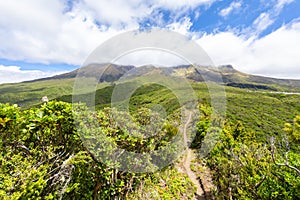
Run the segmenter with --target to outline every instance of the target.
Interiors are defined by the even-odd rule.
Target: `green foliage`
[[[266,134],[271,134],[274,136],[283,134],[282,126],[286,122],[292,123],[292,119],[300,112],[299,95],[278,94],[267,91],[256,91],[229,87],[225,86],[227,103],[226,101],[227,118],[235,123],[241,121],[247,130],[256,132],[257,139],[266,143]],[[60,80],[48,80],[36,82],[12,84],[5,84],[0,86],[0,102],[5,103],[16,103],[25,108],[40,104],[41,97],[46,95],[50,99],[56,99],[71,103],[72,101],[72,86],[74,83],[74,79],[64,79]],[[147,84],[137,89],[131,97],[129,107],[130,111],[135,112],[142,107],[151,108],[156,105],[163,107],[167,115],[169,115],[180,107],[175,95],[169,89],[157,84]],[[87,102],[99,109],[110,106],[111,102],[111,98],[115,85],[108,83],[100,83],[97,87],[95,98],[95,102]],[[197,82],[191,82],[191,85],[199,98],[199,102],[209,101],[211,97],[205,83]],[[292,89],[287,87],[278,88],[278,85],[270,85],[284,91],[289,91]],[[88,99],[87,94],[82,94],[82,98]],[[127,87],[129,83],[125,83],[122,87]]]
[[[108,169],[101,163],[93,159],[91,154],[87,152],[81,141],[74,124],[72,109],[70,104],[59,102],[50,102],[37,108],[21,111],[17,106],[0,105],[0,117],[1,121],[0,134],[1,140],[0,146],[1,150],[0,159],[1,163],[0,182],[0,191],[1,199],[38,199],[42,197],[49,199],[54,198],[73,199],[84,198],[89,199],[94,196],[102,199],[106,199],[116,195],[121,195],[124,191],[124,182],[130,178],[126,174],[113,182],[110,177],[114,170]],[[94,192],[95,188],[99,185],[103,186]]]
[[[110,168],[123,167],[125,162],[127,166],[132,166],[126,170],[135,171],[153,171],[163,167],[165,163],[169,163],[173,158],[178,156],[176,152],[171,149],[175,146],[169,142],[175,137],[178,137],[178,130],[173,123],[162,118],[157,114],[152,112],[148,109],[144,108],[139,109],[133,117],[126,112],[121,112],[111,108],[106,108],[96,112],[83,111],[78,117],[78,121],[80,124],[77,131],[81,132],[81,138],[88,148],[89,151],[97,158],[101,158],[102,162]],[[151,152],[151,154],[142,155]]]
[[[201,143],[206,135],[210,126],[211,126],[211,120],[210,120],[212,112],[212,108],[208,105],[204,104],[200,104],[199,109],[200,111],[200,115],[199,120],[196,125],[196,134],[191,145],[191,148],[201,148]]]
[[[34,105],[41,104],[41,98],[46,95],[50,99],[54,99],[62,95],[71,94],[73,85],[74,83],[74,79],[61,79],[59,80],[46,80],[35,82],[28,82],[9,84],[4,84],[0,85],[0,103],[8,103],[17,104],[23,107],[28,108]]]
[[[300,112],[299,95],[286,95],[269,93],[259,92],[260,91],[254,92],[232,88],[226,88],[226,92],[227,103],[226,107],[227,111],[227,119],[235,123],[241,121],[247,131],[254,131],[255,133],[256,139],[262,142],[266,142],[266,135],[277,136],[285,134],[282,128],[286,122],[290,122]]]
[[[289,123],[286,123],[285,126],[284,130],[288,133],[289,140],[293,143],[291,144],[300,145],[300,116],[296,116],[293,121],[293,124]]]
[[[114,109],[104,108],[111,102],[111,96],[114,86],[98,85],[96,107],[99,111],[81,116],[73,112],[71,104],[60,102],[51,102],[24,111],[16,105],[0,104],[0,199],[97,199],[130,198],[135,199],[147,197],[155,199],[171,199],[192,198],[194,189],[188,179],[172,168],[165,169],[161,172],[148,175],[117,171],[112,164],[97,159],[97,143],[93,140],[102,141],[102,136],[111,143],[130,152],[141,153],[162,149],[178,136],[178,128],[175,121],[180,119],[178,113],[174,113],[179,107],[178,101],[171,91],[164,87],[154,84],[146,85],[135,91],[130,101],[130,113],[118,111]],[[209,133],[221,133],[218,142],[205,160],[213,172],[213,178],[217,187],[216,196],[220,199],[228,199],[230,195],[236,199],[297,199],[300,195],[300,187],[299,176],[296,171],[285,164],[300,169],[299,145],[300,141],[300,116],[294,118],[300,111],[299,96],[248,91],[236,88],[226,87],[227,95],[227,114],[228,122],[220,129],[221,120],[216,116],[212,116],[212,108],[203,102],[209,101],[209,94],[204,83],[191,83],[202,103],[200,109],[201,114],[196,127],[196,136],[192,144],[193,148],[200,149],[204,138]],[[0,101],[22,104],[28,106],[39,103],[41,96],[47,95],[50,99],[57,98],[70,102],[72,101],[71,90],[72,80],[67,80],[58,90],[58,82],[53,81],[54,87],[48,87],[49,82],[45,81],[40,85],[34,83],[13,85],[2,85],[0,89],[1,94]],[[96,129],[90,129],[78,130],[78,121],[73,119],[88,116],[96,120]],[[159,104],[166,113],[156,113],[149,110]],[[96,144],[93,149],[88,149],[82,143]],[[110,147],[102,143],[103,150],[111,151]],[[93,124],[87,119],[81,122],[87,122],[83,128]],[[268,140],[274,135],[274,148]],[[164,114],[168,115],[168,120],[161,119]],[[149,157],[145,162],[150,162],[154,158]],[[78,106],[84,110],[86,106]],[[95,135],[99,132],[104,135]],[[63,88],[63,92],[57,91]],[[162,158],[166,160],[171,158]]]
[[[300,165],[299,161],[300,155],[293,152],[288,152],[281,146],[277,144],[278,150],[275,156],[276,160],[272,159],[272,154],[271,147],[263,143],[256,140],[254,134],[250,132],[247,132],[241,123],[235,124],[227,123],[224,127],[218,142],[210,153],[207,159],[208,166],[212,169],[213,178],[217,188],[215,192],[218,199],[229,199],[229,196],[240,199],[297,199],[300,195],[299,191],[300,183],[299,174],[294,170],[286,166],[279,166],[278,163],[283,162],[287,159],[283,156],[287,155],[288,163],[293,166],[299,169]],[[278,152],[284,151],[285,155],[283,155]]]
[[[53,101],[44,104],[39,108],[34,108],[22,111],[17,105],[0,104],[0,199],[105,199],[124,198],[131,191],[135,189],[144,178],[151,182],[152,176],[119,171],[108,163],[97,159],[97,151],[88,151],[82,141],[86,142],[99,139],[93,132],[83,132],[77,123],[90,122],[85,120],[77,121],[82,117],[91,118],[84,115],[84,112],[74,112],[71,104]],[[107,108],[94,113],[95,118],[98,130],[113,143],[124,149],[134,152],[147,152],[163,148],[177,134],[178,130],[172,122],[163,119],[148,109],[140,108],[133,117],[125,112],[120,112],[114,109]],[[78,104],[79,111],[87,111],[86,107]],[[89,145],[98,145],[95,141]],[[108,146],[102,147],[109,151]],[[104,140],[97,140],[101,143]]]
[[[173,167],[169,167],[167,170],[153,174],[144,179],[137,190],[131,194],[126,197],[129,199],[153,199],[157,200],[162,199],[166,200],[179,199],[195,199],[194,194],[196,191],[196,189],[186,175],[180,173]]]

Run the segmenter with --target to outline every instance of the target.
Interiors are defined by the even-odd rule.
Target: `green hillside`
[[[5,103],[18,104],[23,107],[29,107],[29,106],[41,103],[41,98],[44,96],[48,96],[49,100],[65,94],[71,94],[74,82],[74,79],[62,79],[60,80],[43,80],[36,82],[28,82],[12,84],[4,84],[0,85],[0,102]]]
[[[245,125],[247,129],[255,131],[259,134],[263,135],[268,134],[281,134],[284,123],[292,119],[300,112],[299,100],[300,94],[282,94],[278,91],[300,91],[300,87],[296,87],[299,81],[293,80],[281,80],[269,78],[248,75],[237,71],[230,66],[223,66],[218,68],[204,67],[195,68],[191,66],[181,66],[170,68],[156,68],[152,66],[146,66],[143,68],[137,68],[133,70],[134,74],[146,74],[155,70],[159,73],[170,73],[175,76],[183,77],[190,79],[190,83],[195,91],[199,98],[199,102],[209,102],[210,97],[206,85],[198,77],[200,72],[207,79],[214,80],[217,72],[221,72],[224,81],[229,82],[224,85],[226,92],[226,100],[227,118],[235,122],[242,121]],[[37,105],[41,104],[41,98],[46,95],[50,100],[54,99],[71,103],[72,99],[73,86],[76,74],[78,70],[62,75],[39,80],[21,83],[0,85],[0,103],[6,103],[17,104],[25,109]],[[168,114],[179,108],[179,103],[174,94],[168,89],[162,86],[155,84],[146,84],[136,90],[130,99],[129,110],[134,111],[141,107],[145,107],[150,108],[156,105],[162,106]],[[112,75],[116,78],[134,68],[130,66],[107,65],[105,77],[107,80],[100,82],[95,93],[95,102],[90,102],[91,105],[95,105],[96,109],[100,109],[111,106],[111,96],[116,85],[120,86],[117,82],[110,82]],[[83,69],[81,73],[88,77],[95,74],[91,72],[100,68],[96,64]],[[122,83],[121,87],[128,87],[125,85],[131,83]],[[94,94],[83,94],[81,98]]]
[[[157,68],[153,66],[147,66],[136,68],[133,66],[122,66],[111,64],[93,64],[71,72],[52,77],[14,84],[4,84],[0,85],[0,102],[4,103],[8,102],[18,104],[25,108],[39,103],[42,97],[46,96],[50,99],[55,99],[67,95],[71,95],[73,91],[73,87],[76,76],[95,78],[100,78],[95,76],[102,74],[101,78],[99,80],[99,88],[102,88],[115,82],[122,76],[126,74],[127,77],[133,76],[132,78],[139,76],[139,74],[146,74],[155,71],[158,73],[164,73],[172,76],[185,78],[194,82],[200,83],[204,81],[208,81],[217,82],[226,86],[252,90],[280,91],[285,92],[300,92],[300,81],[296,80],[286,80],[255,76],[239,72],[229,65],[218,67],[207,67],[199,66],[195,67],[190,65],[165,68]]]
[[[95,93],[85,93],[84,89],[76,95],[72,95],[76,74],[80,73],[85,78],[95,78],[97,65],[85,67],[81,72],[76,71],[44,79],[20,83],[0,85],[0,199],[169,199],[298,199],[300,194],[300,153],[300,93],[299,80],[282,80],[248,75],[237,71],[230,66],[199,68],[191,66],[179,66],[171,68],[157,68],[153,66],[138,67],[109,65],[102,78],[98,80]],[[189,97],[185,86],[179,80],[185,77],[197,96],[199,116],[180,103],[173,90],[160,84],[149,83],[144,80],[162,75],[178,77],[173,83],[188,103]],[[226,117],[214,112],[211,103],[212,97],[204,80],[212,84],[224,87],[226,97],[224,103]],[[111,107],[112,96],[115,91],[121,92],[114,103],[119,106],[127,100],[121,98],[127,90],[144,81],[129,98],[129,112]],[[132,153],[139,153],[133,157],[122,157],[124,151],[114,154],[115,146]],[[162,150],[167,154],[163,156],[156,154],[144,157],[145,153]],[[134,171],[118,170],[125,161]],[[98,159],[102,156],[120,158],[125,160]],[[50,100],[47,104],[40,101],[43,96],[47,96]],[[185,142],[191,143],[191,147],[185,150]],[[208,153],[204,153],[210,144],[214,144]],[[218,73],[223,78],[224,82],[219,82]],[[147,170],[151,173],[137,173],[139,171]],[[122,76],[127,80],[115,81]],[[96,106],[94,111],[88,110],[92,106]],[[150,75],[146,78],[140,75]]]
[[[300,113],[300,107],[299,102],[300,98],[300,94],[279,94],[262,91],[251,91],[244,89],[229,87],[225,87],[226,91],[226,107],[227,113],[226,117],[233,122],[242,121],[248,130],[252,130],[259,134],[262,139],[267,135],[279,134],[283,132],[282,128],[285,122],[292,120],[296,115]],[[165,110],[170,114],[180,107],[176,97],[169,89],[159,85],[154,84],[152,85],[145,85],[139,88],[135,91],[130,100],[130,110],[136,110],[141,107],[145,107],[150,108],[158,104],[164,107]],[[95,96],[96,101],[95,105],[97,109],[111,106],[111,95],[115,86],[107,86],[96,91]],[[206,85],[202,83],[191,82],[191,83],[199,98],[199,102],[209,102],[210,97]],[[56,99],[62,101],[72,103],[72,95],[65,95]],[[83,94],[83,97],[89,95]]]

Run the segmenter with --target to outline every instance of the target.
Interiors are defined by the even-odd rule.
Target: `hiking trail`
[[[196,199],[205,199],[204,196],[205,195],[203,190],[198,179],[197,180],[197,175],[191,170],[190,166],[193,159],[193,151],[187,147],[186,152],[186,157],[183,164],[184,169],[187,175],[197,188],[196,197]],[[189,112],[189,115],[187,120],[184,126],[183,133],[184,139],[184,143],[187,144],[187,128],[189,124],[191,121],[192,116],[192,112]]]

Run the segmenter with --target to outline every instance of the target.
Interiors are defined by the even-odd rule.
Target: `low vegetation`
[[[251,131],[247,131],[241,122],[235,123],[226,121],[220,133],[218,142],[210,152],[207,157],[203,158],[211,170],[214,183],[217,188],[213,191],[216,199],[297,199],[300,195],[299,191],[300,185],[300,157],[299,153],[300,151],[299,144],[300,118],[299,116],[294,119],[293,124],[285,123],[285,134],[276,136],[269,136],[267,142],[260,142],[257,138],[256,132]],[[204,136],[212,131],[214,127],[210,125],[211,121],[208,115],[210,108],[205,109],[206,117],[202,120],[198,122],[197,129],[198,134],[195,140],[201,141]],[[201,142],[194,145],[200,155]]]
[[[0,199],[147,199],[194,199],[195,187],[185,174],[178,171],[174,163],[154,173],[137,173],[120,171],[113,167],[114,164],[97,159],[97,152],[87,148],[83,143],[96,138],[95,132],[80,135],[74,119],[76,115],[72,109],[72,105],[67,103],[53,101],[45,104],[38,108],[33,108],[21,111],[16,105],[0,104],[0,164]],[[213,126],[217,123],[224,123],[217,117],[210,116],[212,109],[204,103],[200,108],[202,113],[196,127],[196,136],[192,145],[201,154],[201,146],[204,137],[213,131],[220,131],[219,141],[208,155],[201,159],[211,170],[213,180],[216,187],[211,191],[214,197],[218,199],[240,198],[245,199],[297,199],[300,195],[299,191],[300,162],[299,150],[300,134],[300,117],[296,117],[292,123],[286,123],[284,129],[285,135],[269,136],[267,142],[261,142],[254,131],[247,131],[242,123],[233,123],[227,120],[222,129]],[[147,152],[164,147],[176,134],[177,130],[175,121],[159,120],[158,116],[153,116],[156,120],[157,127],[163,127],[154,131],[154,135],[145,139],[141,135],[150,134],[147,130],[138,128],[148,124],[152,114],[149,109],[140,108],[133,117],[125,113],[108,108],[96,111],[95,116],[102,132],[113,142],[124,149],[135,152]],[[135,127],[128,123],[129,118],[139,125]],[[136,136],[129,135],[128,130],[135,130]],[[126,125],[122,130],[117,124],[122,122]],[[119,118],[112,118],[112,113],[118,114]],[[78,106],[84,110],[85,106]]]
[[[0,104],[0,169],[0,199],[111,199],[134,198],[133,193],[138,189],[144,192],[136,195],[148,195],[146,190],[142,189],[142,185],[156,188],[157,181],[166,181],[169,190],[157,190],[158,194],[148,194],[167,199],[183,196],[193,197],[193,193],[189,195],[188,191],[195,189],[183,174],[178,173],[171,165],[162,172],[163,179],[156,173],[138,173],[120,171],[112,167],[111,163],[97,159],[96,151],[87,150],[87,146],[99,144],[103,141],[89,141],[91,128],[82,135],[79,135],[74,120],[74,116],[82,117],[73,112],[71,104],[55,101],[44,104],[39,108],[34,108],[22,111],[16,105]],[[118,117],[118,123],[128,123],[128,114],[107,108],[94,114],[102,132],[114,143],[129,151],[148,152],[165,146],[178,131],[170,122],[156,118],[157,125],[163,125],[161,129],[156,130],[155,134],[145,139],[129,135],[129,128],[134,129],[138,135],[149,134],[149,130],[138,129],[146,126],[151,117],[148,109],[138,110],[143,114],[131,119],[140,126],[134,127],[130,124],[126,124],[128,130],[120,128],[112,116],[113,111]],[[84,146],[82,141],[93,142]],[[96,135],[90,139],[98,138]]]
[[[70,77],[59,77],[25,83],[0,85],[0,199],[158,199],[195,199],[198,188],[183,169],[185,154],[177,155],[176,148],[184,150],[183,142],[169,147],[172,141],[182,137],[182,128],[179,124],[181,106],[172,90],[157,84],[146,84],[136,90],[130,98],[128,111],[121,111],[111,107],[111,96],[118,82],[100,82],[95,93],[96,102],[87,102],[87,105],[73,102],[72,89],[75,73]],[[196,154],[196,158],[190,161],[190,169],[198,178],[206,199],[299,199],[300,193],[300,114],[299,93],[280,93],[280,91],[299,91],[298,81],[291,82],[292,86],[285,85],[289,81],[262,78],[238,73],[229,66],[224,68],[226,99],[226,116],[218,116],[210,105],[211,97],[205,83],[192,81],[190,83],[198,98],[200,115],[193,118],[189,126],[194,137],[190,147],[190,153]],[[134,170],[122,170],[122,162],[131,160],[110,159],[112,155],[118,158],[117,154],[104,154],[107,152],[114,152],[117,147],[132,153],[144,154],[165,148],[168,156],[162,157],[160,162],[153,162],[158,159],[156,154],[146,157],[135,157],[139,161]],[[218,139],[209,152],[204,152],[206,143],[205,138]],[[45,103],[41,102],[41,97],[47,95],[50,101]],[[188,69],[194,73],[189,77],[199,78],[194,69]],[[83,92],[77,97],[86,97],[90,95]],[[118,71],[114,76],[119,77],[124,71]],[[92,112],[88,109],[95,104],[96,109]],[[130,83],[123,83],[122,87],[127,87]],[[212,181],[208,185],[205,177]],[[182,68],[182,72],[190,72]]]

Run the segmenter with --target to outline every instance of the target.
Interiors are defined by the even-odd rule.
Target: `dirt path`
[[[193,151],[187,147],[186,153],[186,157],[184,162],[183,165],[186,173],[190,179],[194,184],[197,188],[197,192],[196,195],[197,199],[202,199],[200,198],[204,196],[204,193],[201,187],[199,180],[197,180],[197,177],[195,173],[191,170],[190,166],[193,159]],[[183,133],[184,139],[184,143],[187,144],[187,135],[186,137],[187,128],[191,120],[192,114],[192,112],[190,112],[187,120],[184,126]]]

